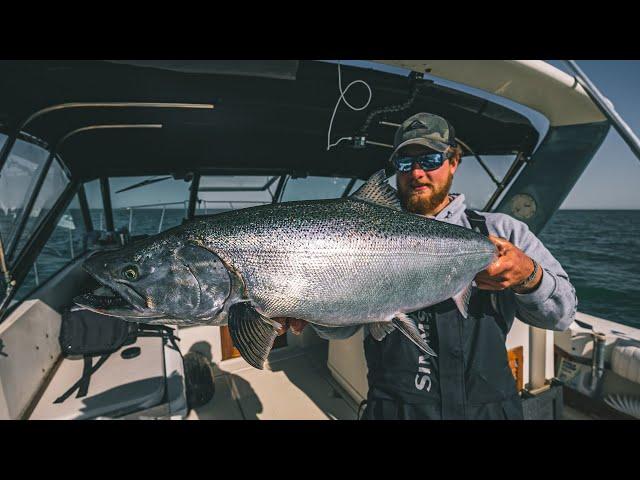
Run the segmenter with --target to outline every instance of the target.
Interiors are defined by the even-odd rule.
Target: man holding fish
[[[476,276],[466,319],[455,301],[448,300],[408,314],[416,323],[422,338],[438,355],[427,355],[398,330],[389,333],[380,341],[372,337],[370,325],[328,327],[312,324],[319,335],[326,339],[345,339],[365,327],[364,346],[368,369],[369,392],[362,419],[523,419],[522,406],[508,362],[505,340],[515,316],[528,324],[544,329],[565,330],[573,320],[577,305],[575,290],[563,268],[524,223],[502,213],[479,213],[466,209],[464,195],[450,193],[453,177],[460,165],[462,150],[457,143],[452,125],[444,118],[427,113],[419,113],[407,119],[398,129],[390,162],[396,171],[398,191],[403,210],[445,222],[473,229],[487,236],[497,249],[498,258]],[[282,325],[280,335],[288,328],[299,334],[308,322],[302,319],[276,318]]]
[[[106,290],[106,294],[87,293],[74,298],[77,307],[139,323],[179,325],[228,325],[233,344],[248,363],[258,369],[264,368],[276,337],[288,324],[299,330],[307,321],[325,338],[347,338],[364,326],[369,382],[368,404],[363,418],[469,419],[522,418],[522,407],[508,363],[505,340],[515,316],[536,327],[562,330],[572,322],[578,300],[564,270],[524,223],[500,213],[482,213],[466,210],[463,196],[448,193],[461,156],[452,125],[440,117],[422,112],[406,120],[397,131],[391,164],[397,172],[398,192],[389,185],[384,169],[375,173],[354,193],[346,198],[275,203],[203,216],[116,250],[96,253],[85,261],[82,268]]]

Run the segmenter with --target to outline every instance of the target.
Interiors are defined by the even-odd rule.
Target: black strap
[[[82,374],[78,388],[78,392],[76,398],[80,398],[87,395],[91,376],[92,364],[92,357],[86,355],[83,360],[84,360],[83,370]]]
[[[483,310],[487,306],[493,312],[493,316],[499,327],[506,337],[511,327],[511,323],[508,322],[494,309],[490,297],[496,294],[485,290],[484,290],[480,290],[478,293]],[[483,216],[472,210],[468,209],[465,212],[473,230],[488,236],[489,234],[486,224],[486,217]]]
[[[489,234],[486,224],[486,217],[483,216],[472,210],[468,209],[464,211],[471,225],[472,229],[477,231],[480,233],[488,236]]]
[[[181,352],[176,342],[181,340],[174,333],[174,329],[165,325],[150,325],[140,324],[139,329],[137,332],[137,337],[162,337],[166,344],[167,339],[171,344],[173,349],[179,352]]]
[[[54,401],[53,403],[63,403],[68,398],[69,398],[74,391],[78,390],[77,399],[87,395],[90,377],[104,364],[111,354],[101,355],[95,366],[92,366],[92,357],[88,356],[84,357],[84,361],[82,377],[69,389]]]

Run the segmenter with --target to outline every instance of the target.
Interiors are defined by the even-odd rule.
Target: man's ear
[[[452,173],[456,173],[455,172],[459,166],[461,161],[461,157],[457,155],[452,157],[449,160],[452,169]]]

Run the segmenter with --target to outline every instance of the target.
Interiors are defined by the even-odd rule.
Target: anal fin
[[[263,369],[268,356],[277,335],[277,331],[274,325],[266,318],[256,311],[254,307],[248,302],[242,302],[231,306],[229,310],[228,325],[231,337],[234,345],[238,350],[245,361],[257,369]]]
[[[404,314],[399,313],[395,315],[392,321],[394,326],[419,348],[425,353],[432,356],[437,357],[436,353],[421,336],[416,324],[411,318]]]

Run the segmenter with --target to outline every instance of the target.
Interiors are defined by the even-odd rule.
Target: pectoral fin
[[[398,312],[392,320],[394,326],[419,348],[425,353],[435,357],[437,356],[436,352],[432,349],[422,337],[415,323],[411,318],[404,314]]]
[[[234,346],[238,349],[243,359],[256,368],[263,369],[268,356],[278,332],[272,321],[258,313],[252,305],[248,302],[242,302],[234,305],[229,308],[228,326]]]
[[[459,293],[452,297],[452,299],[458,308],[463,317],[466,318],[468,317],[468,309],[472,291],[472,286],[470,283],[468,286],[459,292]]]

